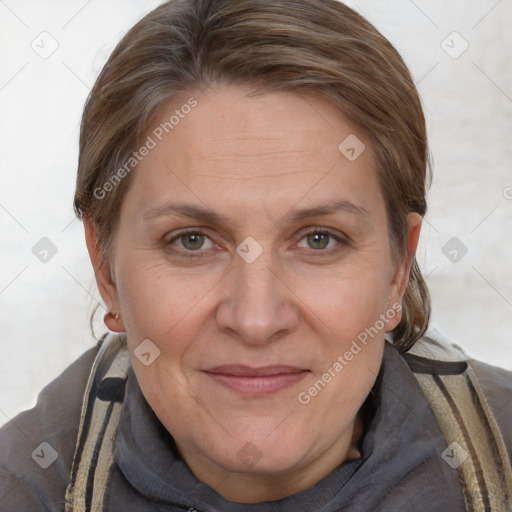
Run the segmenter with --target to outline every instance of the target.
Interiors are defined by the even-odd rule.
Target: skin
[[[370,138],[321,98],[285,92],[249,97],[242,87],[218,86],[195,96],[199,105],[140,162],[124,199],[111,262],[102,265],[94,228],[85,221],[87,243],[102,297],[112,315],[105,320],[112,331],[126,331],[131,354],[143,339],[150,339],[162,352],[149,367],[132,355],[132,365],[145,398],[175,440],[180,453],[194,474],[230,501],[249,503],[275,500],[313,486],[346,459],[360,457],[358,443],[363,435],[359,410],[376,379],[383,355],[384,335],[400,322],[400,312],[306,405],[297,400],[349,348],[353,340],[402,299],[421,228],[421,216],[409,214],[408,253],[396,264],[391,257],[384,200],[377,181]],[[256,366],[287,364],[310,371],[292,387],[267,395],[249,396],[224,387],[203,370],[225,364]],[[210,209],[223,220],[200,218],[169,212],[159,215],[153,210],[175,202]],[[366,149],[353,163],[343,156],[337,146],[351,133],[365,143]],[[250,264],[236,253],[237,246],[250,235],[264,251]],[[299,210],[321,207],[336,201],[347,201],[361,210],[343,208],[331,213],[309,212],[302,218],[292,217]],[[166,119],[189,98],[183,95],[163,107],[154,127]],[[186,228],[206,236],[179,237]],[[257,462],[249,464],[239,455],[249,451]],[[309,228],[315,228],[325,234],[307,236]]]

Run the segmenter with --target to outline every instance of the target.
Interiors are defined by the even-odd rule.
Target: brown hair
[[[88,218],[95,227],[103,253],[110,256],[122,200],[130,182],[130,173],[120,181],[118,172],[129,160],[159,108],[177,94],[219,83],[249,86],[261,92],[281,90],[310,92],[326,99],[369,134],[374,146],[378,176],[387,208],[390,243],[395,261],[407,252],[407,213],[416,212],[423,216],[426,211],[426,189],[430,180],[430,173],[425,122],[419,96],[407,67],[394,47],[372,25],[353,10],[335,0],[172,0],[161,5],[138,22],[122,39],[103,68],[86,102],[81,126],[78,174],[74,205],[78,218]],[[408,351],[427,329],[431,299],[415,258],[403,301],[402,319],[393,332],[394,343],[402,353]],[[109,181],[113,184],[105,200],[98,191]]]

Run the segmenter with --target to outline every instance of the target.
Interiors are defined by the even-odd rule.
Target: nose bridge
[[[251,317],[255,320],[258,318],[260,323],[269,323],[279,307],[280,298],[280,294],[277,286],[275,274],[271,271],[272,260],[271,256],[268,252],[264,252],[257,257],[254,261],[248,262],[241,257],[235,262],[236,270],[236,301],[235,306],[241,315],[247,320]]]
[[[247,303],[256,310],[271,305],[271,303],[278,300],[278,293],[275,273],[271,269],[272,262],[271,257],[267,254],[262,254],[250,263],[247,262],[241,258],[236,262],[236,274],[238,279],[237,288],[237,292],[238,300]]]
[[[272,267],[273,265],[271,253],[264,251],[252,260],[236,255],[229,288],[225,303],[221,307],[218,317],[221,328],[227,328],[231,331],[235,331],[246,343],[259,344],[265,343],[272,339],[276,334],[291,329],[296,321],[293,307],[287,294],[287,288],[281,283]]]

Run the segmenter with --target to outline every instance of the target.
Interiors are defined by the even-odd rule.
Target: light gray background
[[[1,357],[0,362],[0,425],[35,403],[38,391],[95,342],[88,327],[90,312],[99,298],[85,246],[81,222],[73,220],[72,201],[76,169],[78,132],[82,106],[97,74],[117,41],[134,22],[160,2],[152,0],[76,0],[70,1],[0,0],[0,229],[2,234],[0,276]],[[414,0],[364,0],[348,2],[375,24],[401,52],[412,71],[424,101],[434,162],[434,183],[429,194],[430,208],[422,233],[419,260],[432,294],[435,324],[477,358],[512,369],[512,170],[512,0]],[[44,264],[31,251],[42,237],[48,237],[59,251]],[[454,264],[441,249],[454,236],[469,249],[465,255]],[[59,46],[49,58],[42,59],[30,45],[47,52],[54,44]],[[96,333],[103,333],[102,312],[97,317]],[[464,48],[464,39],[470,47],[457,58],[451,58]]]

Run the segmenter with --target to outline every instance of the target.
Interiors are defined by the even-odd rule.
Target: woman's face
[[[98,274],[99,287],[108,306],[120,316],[120,330],[125,329],[137,379],[149,404],[171,434],[196,476],[215,468],[239,473],[286,475],[314,465],[325,468],[339,464],[349,453],[355,418],[376,378],[382,358],[385,331],[393,329],[400,320],[400,303],[411,258],[393,266],[390,249],[384,200],[379,188],[370,139],[321,98],[282,92],[250,98],[242,88],[223,86],[194,96],[198,106],[181,109],[190,97],[176,98],[162,109],[148,134],[157,143],[139,163],[123,203],[114,248],[112,278],[105,267]],[[179,121],[159,140],[152,132],[179,109]],[[413,254],[421,220],[410,215],[410,249]]]

